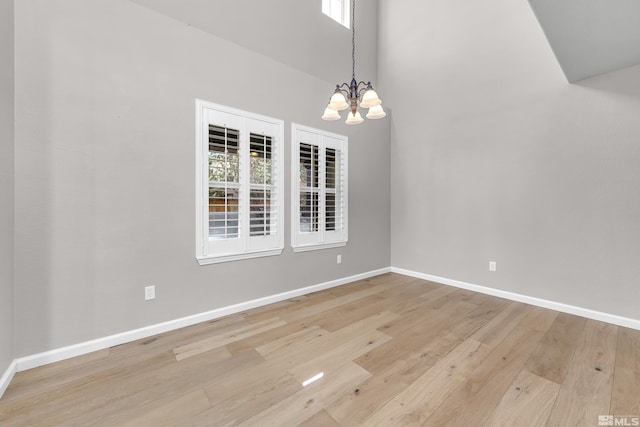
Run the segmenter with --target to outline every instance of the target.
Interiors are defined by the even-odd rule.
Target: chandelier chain
[[[352,79],[355,80],[355,0],[351,0],[352,8],[351,15],[352,37]]]

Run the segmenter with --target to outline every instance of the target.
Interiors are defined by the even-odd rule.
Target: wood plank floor
[[[640,331],[629,329],[395,274],[386,274],[82,356],[17,374],[0,402],[0,426],[324,426],[597,426],[599,415],[640,416]]]

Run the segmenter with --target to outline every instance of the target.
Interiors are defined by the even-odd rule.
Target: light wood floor
[[[598,416],[610,414],[640,416],[640,332],[616,326],[394,274],[384,275],[282,302],[17,374],[0,403],[0,426],[245,426],[483,426],[598,426]],[[305,387],[302,383],[320,373],[324,376]]]

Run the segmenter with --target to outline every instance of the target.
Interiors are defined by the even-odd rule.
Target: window
[[[292,246],[295,252],[324,248],[342,246],[346,245],[348,236],[347,183],[347,137],[293,124],[292,129]]]
[[[197,220],[196,257],[200,264],[207,264],[263,256],[280,254],[284,246],[282,201],[283,189],[283,121],[197,100],[196,105],[196,204]]]
[[[322,0],[322,12],[347,28],[350,28],[350,0]]]

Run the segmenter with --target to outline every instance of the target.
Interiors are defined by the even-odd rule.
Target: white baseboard
[[[18,372],[78,356],[166,332],[240,312],[314,292],[342,285],[359,280],[390,272],[391,268],[387,267],[315,285],[257,299],[173,320],[97,339],[60,348],[29,356],[17,358],[14,362],[15,368]]]
[[[0,379],[0,399],[4,393],[15,375],[17,371],[17,365],[16,360],[13,360],[9,366]]]
[[[550,309],[583,317],[608,323],[633,329],[640,330],[640,320],[628,318],[612,314],[552,301],[496,289],[441,277],[395,267],[391,267],[392,272],[438,283],[498,297]]]

